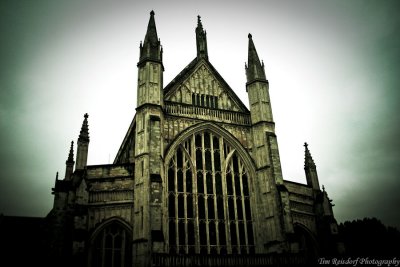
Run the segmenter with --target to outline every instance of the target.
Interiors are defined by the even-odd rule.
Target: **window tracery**
[[[92,254],[92,266],[96,266],[103,267],[107,266],[114,267],[121,267],[130,266],[132,255],[131,257],[130,231],[126,230],[119,222],[113,221],[101,230],[96,236],[94,240]]]
[[[207,131],[203,131],[192,135],[188,138],[178,147],[168,163],[167,174],[168,241],[167,245],[170,253],[189,254],[197,253],[204,254],[245,254],[254,253],[253,225],[250,206],[249,177],[243,162],[237,152],[223,138]]]

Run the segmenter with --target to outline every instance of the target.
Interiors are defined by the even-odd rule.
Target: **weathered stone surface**
[[[319,248],[318,242],[325,242],[325,237],[337,234],[336,222],[333,216],[332,206],[326,192],[320,190],[315,164],[307,147],[305,171],[308,183],[302,184],[286,181],[283,176],[269,93],[269,85],[250,34],[249,39],[249,62],[246,66],[247,80],[246,88],[249,98],[249,111],[208,60],[205,35],[199,18],[197,31],[198,47],[198,56],[164,88],[163,77],[162,49],[155,30],[154,12],[152,12],[138,65],[137,106],[136,113],[113,163],[106,165],[86,166],[89,137],[78,143],[79,167],[67,180],[57,180],[54,190],[55,197],[53,211],[49,214],[53,222],[53,235],[60,234],[54,243],[58,248],[68,247],[74,257],[92,265],[101,265],[107,251],[118,252],[123,250],[125,266],[151,266],[159,253],[184,254],[251,254],[312,252],[314,257]],[[69,159],[67,168],[69,174],[73,167],[73,161]],[[84,132],[88,131],[85,115]]]

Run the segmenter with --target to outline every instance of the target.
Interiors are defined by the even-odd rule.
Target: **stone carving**
[[[220,83],[217,79],[205,64],[202,64],[195,70],[193,74],[189,76],[186,80],[173,91],[170,95],[166,96],[166,100],[188,104],[192,104],[193,102],[194,96],[210,96],[217,97],[219,101],[217,102],[219,103],[217,108],[220,109],[235,111],[240,111],[238,104],[233,101],[229,96],[227,89],[223,88]]]

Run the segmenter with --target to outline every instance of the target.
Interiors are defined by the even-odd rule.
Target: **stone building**
[[[113,163],[93,166],[87,165],[89,138],[88,114],[85,114],[77,144],[76,161],[72,141],[63,180],[57,177],[54,189],[54,206],[47,217],[51,227],[50,236],[52,257],[83,266],[133,266],[205,264],[210,265],[237,265],[245,262],[249,265],[270,263],[281,255],[292,255],[285,258],[312,259],[318,255],[335,253],[337,249],[337,225],[332,210],[332,204],[325,190],[321,192],[316,167],[305,143],[305,173],[307,184],[300,184],[283,179],[269,92],[269,84],[255,48],[251,34],[249,34],[248,61],[245,68],[247,81],[245,85],[249,100],[249,110],[208,60],[206,33],[199,16],[196,31],[197,56],[167,85],[163,84],[163,51],[157,35],[154,13],[152,10],[144,41],[140,45],[140,56],[138,64],[137,106],[135,115]]]

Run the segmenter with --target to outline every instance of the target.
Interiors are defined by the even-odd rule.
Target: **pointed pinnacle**
[[[147,29],[143,45],[144,46],[150,43],[153,46],[157,44],[158,40],[157,34],[155,21],[154,16],[154,11],[151,11],[150,14],[151,16],[149,20]]]
[[[140,61],[147,58],[150,59],[157,60],[161,60],[161,57],[159,49],[160,49],[160,41],[157,35],[157,31],[156,26],[154,15],[155,14],[153,10],[150,13],[150,17],[147,28],[144,40],[142,44],[140,46]]]
[[[198,15],[198,22],[197,26],[195,30],[196,34],[196,38],[197,54],[197,58],[204,58],[208,60],[207,41],[206,35],[206,31],[203,28],[200,15]]]
[[[73,147],[74,143],[72,140],[71,143],[69,154],[68,157],[67,162],[72,162],[73,164],[74,160],[73,159],[74,155],[74,151]]]
[[[251,82],[256,79],[266,80],[265,72],[262,64],[261,63],[256,50],[252,37],[252,36],[249,32],[248,36],[249,40],[248,45],[248,67],[246,71],[247,78],[247,82]]]
[[[89,137],[88,124],[88,120],[87,120],[89,116],[86,112],[84,116],[84,121],[83,121],[80,133],[78,140],[78,141],[85,142],[89,142]]]
[[[315,168],[316,166],[310,152],[308,148],[308,145],[305,141],[304,145],[305,149],[305,167],[304,165],[305,168],[312,167],[310,168]]]
[[[198,19],[197,24],[198,22],[198,27],[201,27],[202,28],[201,16],[199,14],[197,17]]]

